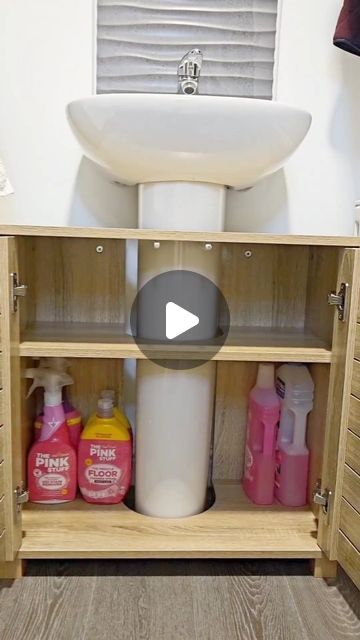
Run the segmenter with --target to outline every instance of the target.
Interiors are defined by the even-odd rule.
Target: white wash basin
[[[106,169],[121,182],[125,184],[177,181],[212,183],[241,188],[250,187],[262,178],[281,168],[303,139],[310,127],[311,117],[307,111],[277,103],[263,100],[215,96],[192,96],[172,94],[128,94],[98,95],[74,101],[67,106],[67,114],[73,131],[81,145],[85,155]]]

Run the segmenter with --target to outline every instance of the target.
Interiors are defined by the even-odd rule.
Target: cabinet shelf
[[[118,324],[45,322],[36,324],[25,331],[20,342],[20,355],[34,357],[38,356],[51,357],[58,356],[96,358],[129,358],[144,359],[145,356],[131,337],[125,333],[124,326]],[[214,360],[223,361],[286,361],[310,363],[331,363],[331,349],[322,339],[310,332],[284,327],[266,328],[260,327],[236,327],[231,329],[226,342],[214,356]],[[207,360],[212,353],[207,346],[154,345],[147,345],[147,353],[152,353],[154,358],[169,358],[198,360]]]
[[[65,505],[46,506],[30,504],[23,510],[23,525],[24,535],[20,552],[20,558],[168,558],[318,558],[322,555],[316,541],[316,523],[314,515],[307,507],[294,509],[275,504],[269,507],[256,506],[247,499],[239,483],[224,481],[215,484],[216,500],[214,506],[202,514],[182,519],[159,519],[141,515],[122,505],[109,506],[91,505],[80,499]]]
[[[230,231],[167,231],[162,229],[114,228],[60,226],[62,227],[27,225],[1,225],[1,235],[8,236],[75,238],[98,239],[138,240],[163,241],[211,242],[245,244],[287,245],[355,247],[360,247],[359,236],[331,236],[258,233]]]

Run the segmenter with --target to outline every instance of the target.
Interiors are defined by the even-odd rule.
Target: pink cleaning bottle
[[[276,393],[274,381],[274,364],[260,364],[255,387],[250,391],[245,458],[245,463],[243,484],[245,492],[254,503],[262,505],[272,504],[274,500],[274,491],[276,443],[277,432],[280,413],[280,400]]]
[[[40,368],[36,369],[26,369],[25,377],[34,378],[34,382],[29,392],[29,395],[36,386],[43,386],[45,391],[43,423],[39,440],[32,445],[28,458],[28,484],[30,496],[30,501],[39,503],[48,504],[68,502],[75,499],[77,488],[77,461],[75,448],[71,445],[62,402],[62,386],[72,383],[72,379],[67,373],[59,373],[47,368]]]
[[[276,389],[281,402],[281,414],[277,445],[275,485],[275,496],[282,504],[293,507],[306,505],[307,501],[307,494],[309,459],[309,451],[306,444],[307,417],[313,406],[314,384],[308,369],[304,364],[284,364],[277,371]]]

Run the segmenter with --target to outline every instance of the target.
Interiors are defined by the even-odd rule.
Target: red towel
[[[333,41],[334,45],[346,51],[360,56],[360,0],[345,0],[338,21]]]

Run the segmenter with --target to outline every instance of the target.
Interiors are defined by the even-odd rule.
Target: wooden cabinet
[[[234,233],[181,233],[139,230],[0,227],[0,337],[1,343],[0,444],[0,575],[15,574],[24,558],[306,558],[315,560],[315,575],[332,574],[338,561],[360,587],[360,326],[358,322],[360,258],[359,239],[261,235]],[[231,311],[231,329],[225,345],[216,353],[217,368],[212,473],[208,510],[198,516],[182,519],[157,519],[137,514],[130,504],[106,507],[87,504],[80,499],[66,505],[21,504],[26,480],[26,455],[32,439],[32,424],[40,406],[36,395],[25,400],[28,383],[21,375],[24,368],[35,365],[33,358],[44,356],[65,356],[71,361],[72,399],[86,419],[95,408],[98,392],[105,387],[116,388],[121,397],[124,379],[124,359],[146,357],[125,330],[127,297],[131,296],[126,283],[125,252],[127,238],[146,243],[164,242],[217,243],[221,257],[221,287]],[[308,426],[308,445],[311,450],[308,507],[290,508],[277,504],[265,508],[254,505],[246,497],[241,487],[248,393],[255,381],[257,366],[259,361],[307,363],[315,383],[315,400]],[[154,345],[154,356],[201,359],[208,355],[203,347],[185,348]],[[347,284],[345,317],[339,320],[337,307],[328,305],[328,293],[340,291],[342,283]],[[14,296],[14,273],[18,284],[27,284],[26,297]],[[314,504],[313,492],[317,491],[317,500],[328,504]]]

